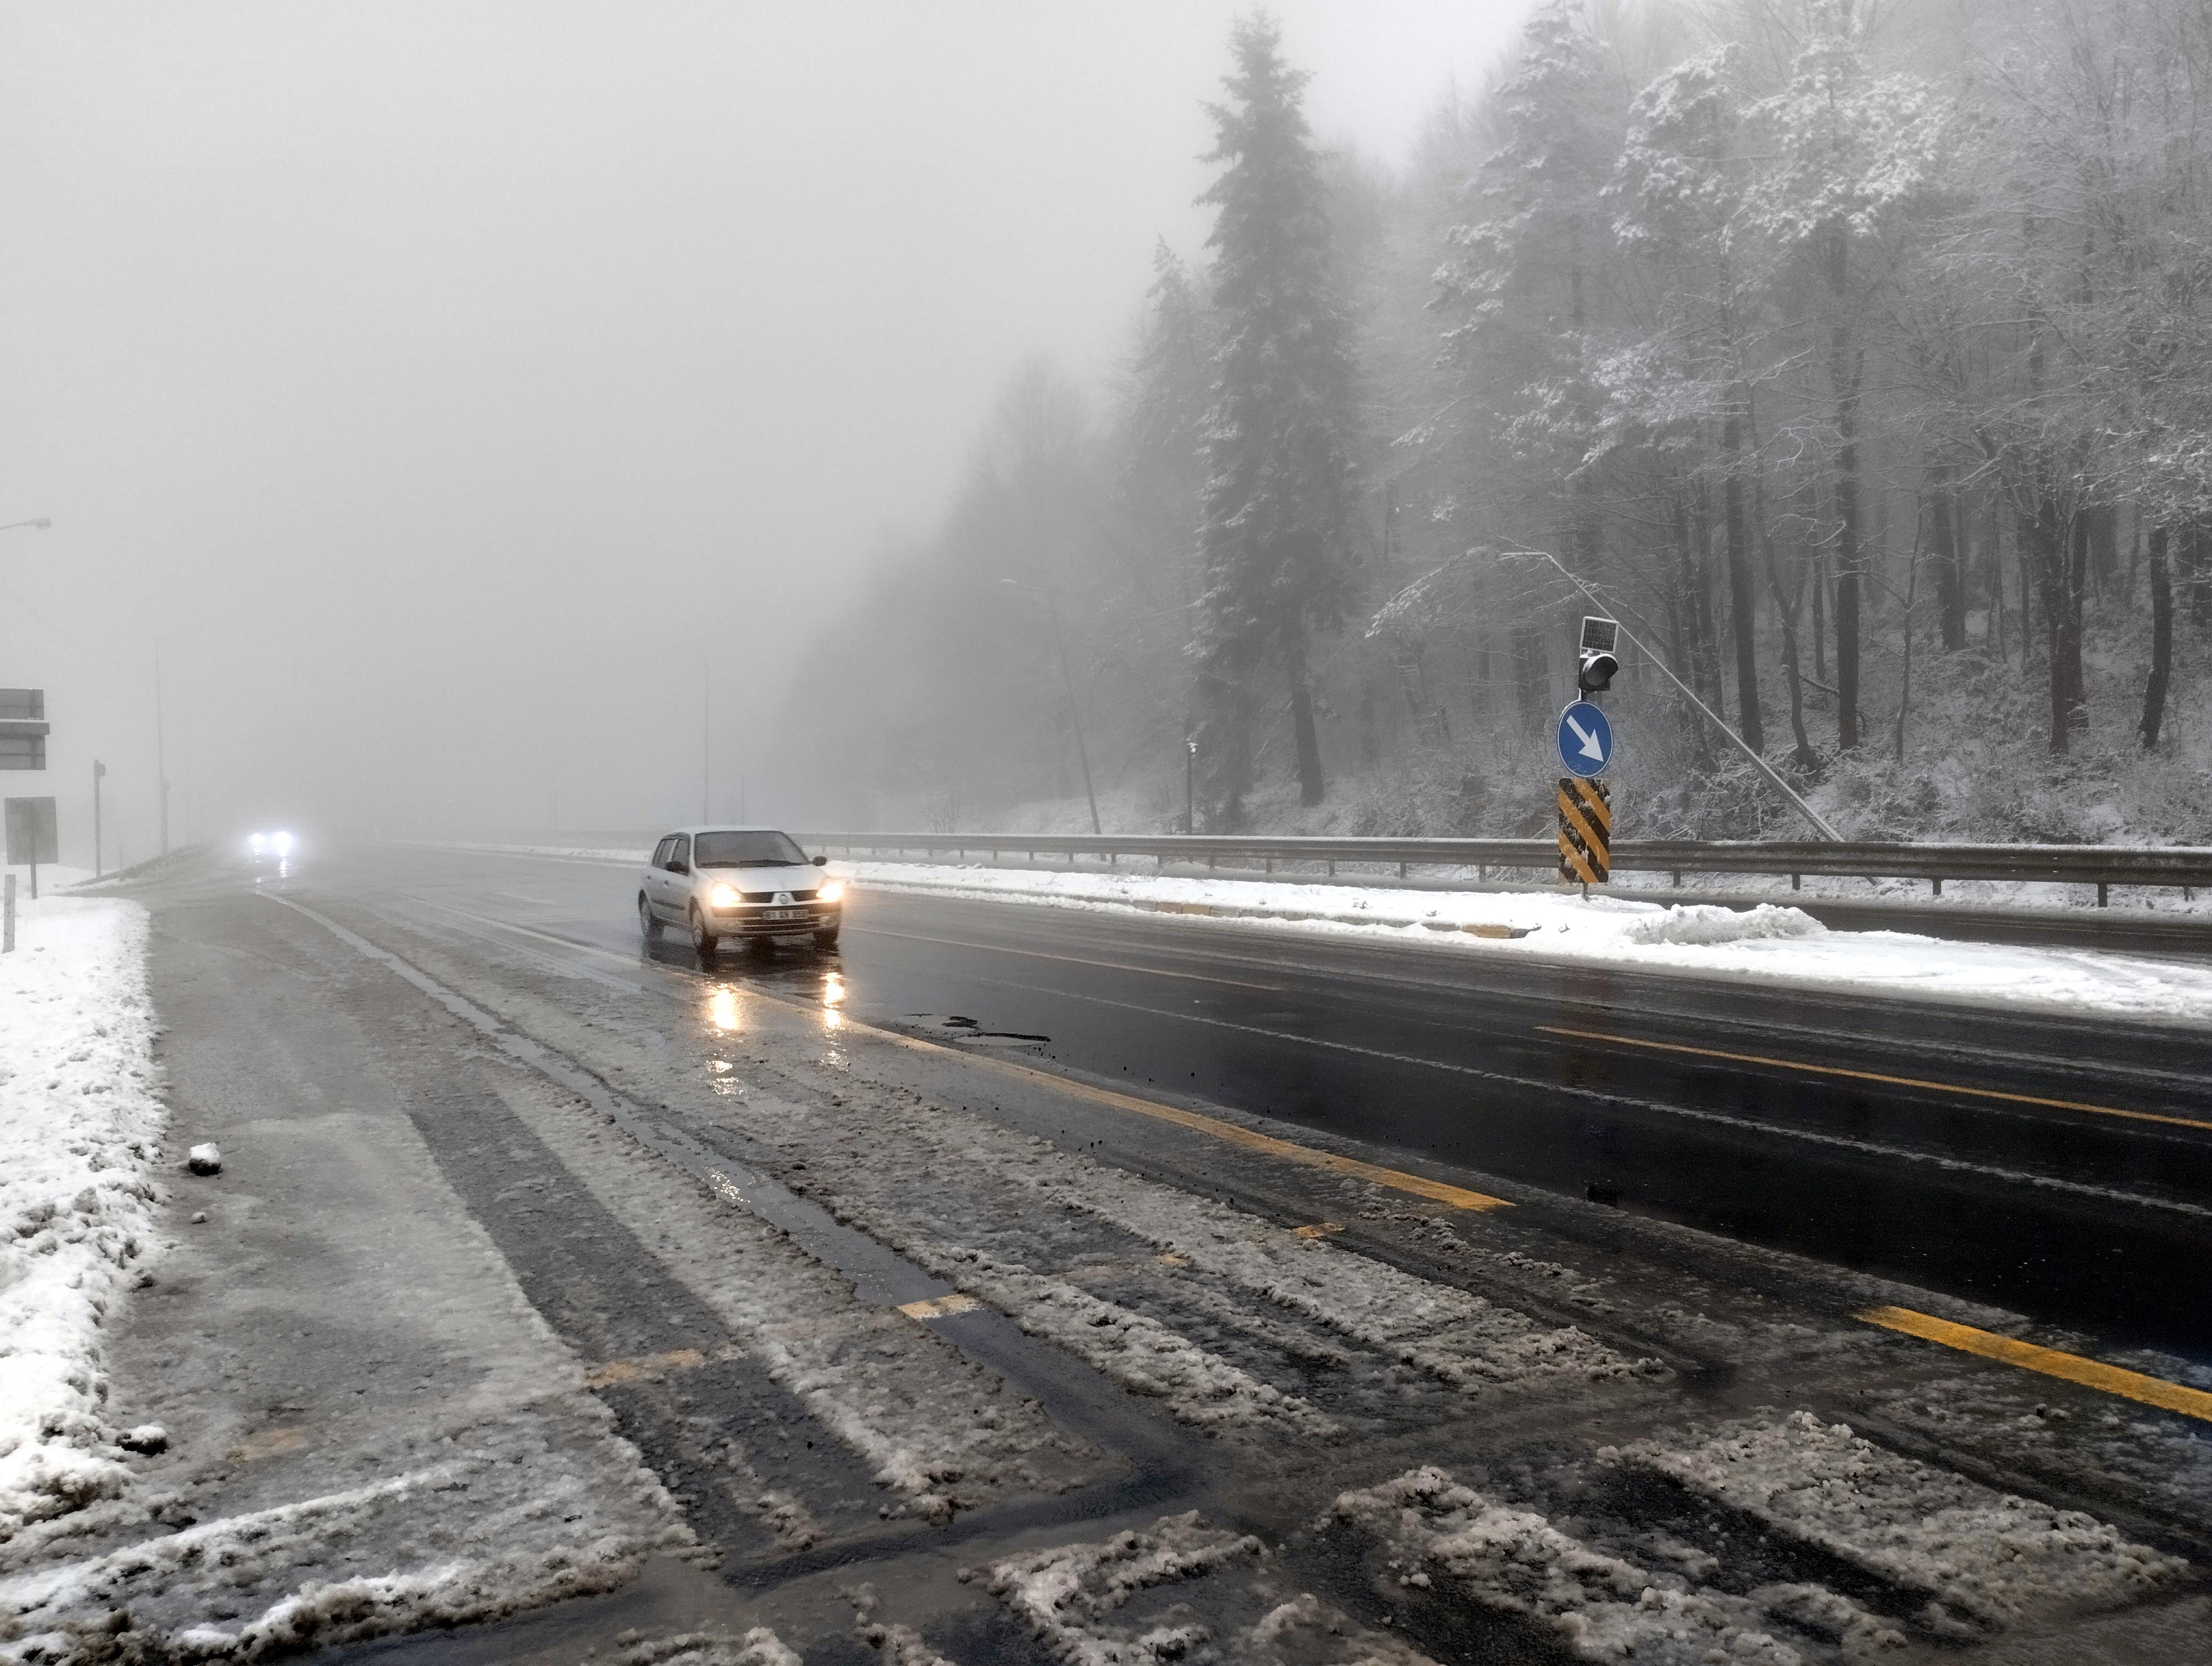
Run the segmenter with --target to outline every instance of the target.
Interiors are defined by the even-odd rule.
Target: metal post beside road
[[[0,903],[0,917],[4,917],[4,924],[0,926],[0,952],[12,952],[15,947],[16,924],[15,879],[13,873],[4,874],[4,885],[0,886],[4,891],[4,903]]]
[[[101,782],[106,772],[103,763],[94,759],[93,767],[95,858],[95,880],[104,876],[102,854]]]
[[[1601,775],[1612,760],[1615,742],[1609,721],[1594,701],[1607,690],[1620,667],[1615,648],[1620,626],[1609,618],[1586,616],[1582,622],[1576,682],[1582,696],[1562,711],[1555,735],[1558,754],[1568,774],[1559,780],[1557,791],[1559,871],[1562,881],[1580,883],[1586,897],[1589,885],[1607,883],[1609,879],[1612,810],[1609,785]]]

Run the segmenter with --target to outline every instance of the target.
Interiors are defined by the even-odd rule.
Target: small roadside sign
[[[1613,742],[1608,722],[1598,707],[1589,701],[1577,701],[1568,705],[1561,713],[1557,733],[1558,752],[1563,765],[1573,776],[1594,778],[1604,772],[1613,754]]]
[[[46,745],[51,727],[46,720],[43,689],[0,689],[0,769],[45,770],[46,764]]]
[[[1558,791],[1559,871],[1562,879],[1587,885],[1607,883],[1609,874],[1610,814],[1609,790],[1605,781],[1571,776],[1559,780]]]
[[[4,800],[5,858],[9,866],[25,866],[30,868],[31,896],[35,899],[38,894],[36,866],[42,862],[51,864],[58,861],[55,798],[51,797],[13,798]]]

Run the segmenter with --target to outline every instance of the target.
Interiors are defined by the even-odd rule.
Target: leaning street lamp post
[[[1043,596],[1050,611],[1055,646],[1063,677],[1071,721],[1079,752],[1094,836],[1103,835],[1085,739],[1054,596],[1051,590],[1002,578],[1001,585]]]

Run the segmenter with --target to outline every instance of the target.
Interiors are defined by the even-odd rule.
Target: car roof
[[[659,837],[713,832],[784,832],[783,829],[765,824],[705,824],[682,826],[669,830]]]

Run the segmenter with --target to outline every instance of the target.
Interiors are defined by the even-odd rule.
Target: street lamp
[[[0,525],[0,531],[12,530],[21,528],[49,529],[52,524],[51,518],[42,517]]]
[[[204,632],[209,627],[204,626],[173,633],[155,639],[157,789],[159,811],[160,854],[165,857],[169,854],[169,797],[171,789],[165,763],[164,686],[162,650],[166,643]]]
[[[1194,835],[1194,763],[1198,750],[1198,743],[1194,736],[1186,739],[1187,757],[1185,835]]]
[[[1083,733],[1054,593],[1041,587],[1024,584],[1008,578],[1000,580],[1001,585],[1042,596],[1047,601],[1052,617],[1054,634],[1067,698],[1071,721],[1076,739],[1095,836],[1103,833]]]

